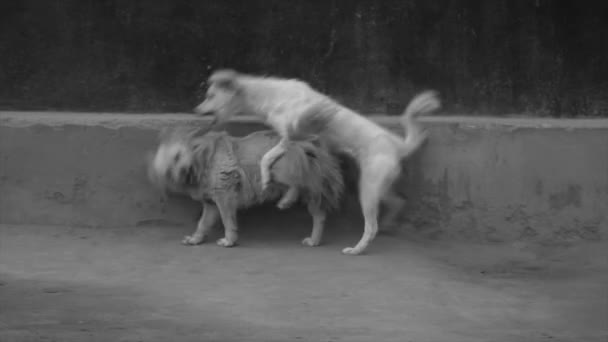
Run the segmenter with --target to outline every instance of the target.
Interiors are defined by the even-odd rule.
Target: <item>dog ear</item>
[[[232,90],[238,90],[238,78],[239,74],[235,71],[230,69],[222,69],[214,72],[209,78],[208,83],[213,84],[221,88]]]

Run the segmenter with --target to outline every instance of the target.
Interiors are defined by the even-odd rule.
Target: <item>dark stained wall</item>
[[[200,94],[198,87],[212,69],[229,66],[242,71],[302,78],[350,106],[366,112],[398,113],[416,91],[430,87],[440,89],[449,113],[504,115],[514,113],[542,116],[608,116],[608,1],[562,0],[376,0],[243,1],[229,0],[5,0],[0,2],[0,103],[2,109],[50,109],[104,111],[190,111]]]

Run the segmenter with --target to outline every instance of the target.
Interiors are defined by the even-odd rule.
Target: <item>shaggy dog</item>
[[[338,207],[343,190],[343,180],[339,162],[319,138],[300,141],[293,141],[286,145],[285,153],[276,162],[271,169],[274,182],[265,189],[261,188],[259,166],[262,156],[281,140],[274,131],[260,131],[241,138],[233,137],[223,132],[210,132],[197,136],[196,131],[173,130],[162,134],[160,144],[155,154],[149,157],[149,176],[153,183],[165,191],[185,194],[203,203],[203,212],[195,232],[183,239],[182,244],[193,245],[202,243],[212,227],[220,217],[225,229],[225,236],[217,241],[218,245],[225,247],[234,246],[238,238],[238,230],[236,217],[238,209],[246,208],[259,204],[280,199],[278,208],[286,208],[299,199],[305,203],[313,220],[312,234],[301,242],[307,246],[318,246],[322,237],[327,211]]]
[[[429,113],[441,107],[435,91],[427,91],[417,95],[409,104],[400,119],[406,135],[405,140],[314,89],[305,82],[294,79],[285,79],[274,77],[262,77],[238,73],[232,70],[220,70],[213,73],[208,80],[208,88],[205,100],[195,108],[195,113],[202,115],[214,115],[219,123],[226,121],[232,116],[238,114],[252,114],[262,118],[282,136],[280,142],[265,154],[260,162],[262,187],[270,183],[271,176],[269,170],[274,161],[285,152],[290,140],[311,134],[317,135],[326,140],[333,151],[343,152],[356,160],[360,170],[359,185],[359,197],[365,222],[363,236],[355,246],[343,249],[343,253],[356,255],[364,251],[377,234],[379,205],[383,201],[389,209],[388,217],[394,217],[396,212],[401,208],[403,200],[392,190],[393,183],[401,173],[401,161],[418,149],[426,137],[426,133],[420,126],[416,119],[418,115]]]

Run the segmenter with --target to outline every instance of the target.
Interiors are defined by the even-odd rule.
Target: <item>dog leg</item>
[[[397,158],[393,158],[385,156],[380,156],[361,164],[361,174],[359,191],[360,201],[364,218],[364,232],[362,237],[358,243],[353,247],[344,248],[342,252],[349,255],[357,255],[362,253],[376,236],[378,231],[378,218],[379,206],[388,188],[394,181],[400,172],[400,166]]]
[[[222,200],[217,203],[219,211],[225,231],[225,236],[217,241],[217,245],[224,247],[231,247],[235,246],[238,239],[237,212],[237,206],[230,201]]]
[[[203,242],[208,233],[218,220],[219,216],[218,207],[214,204],[204,202],[203,207],[203,212],[197,226],[196,231],[192,235],[183,237],[182,244],[187,245],[197,245]]]
[[[261,182],[262,190],[265,190],[269,184],[271,179],[270,170],[273,164],[286,152],[285,145],[288,141],[286,139],[282,139],[278,144],[265,153],[260,162]]]
[[[342,252],[349,255],[357,255],[362,253],[367,248],[369,244],[376,236],[378,229],[378,224],[377,220],[378,214],[378,209],[380,202],[379,196],[376,189],[369,187],[367,193],[360,192],[360,201],[364,218],[364,232],[359,242],[353,247],[345,247]]]
[[[319,207],[318,203],[308,202],[308,210],[312,217],[313,223],[312,231],[310,237],[305,238],[302,242],[303,245],[311,247],[319,245],[321,241],[324,230],[325,223],[326,217],[326,212]]]
[[[290,187],[282,197],[277,205],[278,208],[282,210],[288,208],[298,199],[299,195],[299,189],[296,187]]]

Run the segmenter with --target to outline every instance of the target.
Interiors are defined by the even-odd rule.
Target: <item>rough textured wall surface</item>
[[[399,229],[432,235],[451,236],[483,241],[509,241],[521,239],[555,240],[600,239],[608,235],[608,124],[607,120],[567,120],[501,119],[444,117],[426,119],[431,134],[429,142],[406,164],[403,178],[395,185],[408,200]],[[0,223],[79,225],[99,227],[118,227],[155,224],[170,225],[194,225],[201,206],[187,199],[162,197],[147,181],[144,162],[146,153],[154,150],[159,129],[170,125],[201,125],[189,115],[147,115],[39,113],[0,113]],[[359,231],[362,227],[360,209],[357,203],[353,169],[349,171],[349,194],[341,211],[332,217],[353,220],[355,224],[343,225]],[[244,118],[228,127],[233,134],[243,135],[261,128],[255,121]],[[378,122],[400,134],[402,130],[393,118],[381,117]]]
[[[546,116],[607,116],[608,110],[608,1],[498,0],[455,0],[437,1],[415,0],[252,1],[140,0],[9,0],[0,2],[0,107],[14,109],[53,109],[95,111],[188,111],[196,104],[198,86],[211,70],[220,67],[230,67],[249,72],[274,74],[302,78],[353,107],[368,112],[392,114],[399,111],[415,91],[429,87],[439,89],[445,99],[447,113],[522,114]]]

